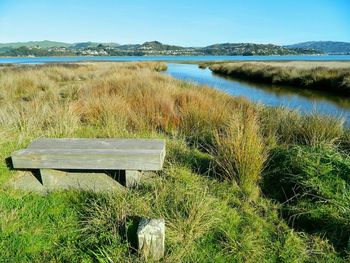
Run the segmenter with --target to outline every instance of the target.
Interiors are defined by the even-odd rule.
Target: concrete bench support
[[[44,169],[40,169],[41,176],[43,185],[48,192],[58,190],[65,190],[72,189],[92,191],[97,192],[108,191],[121,190],[123,186],[106,173],[102,172],[95,171],[91,172],[81,171],[68,171],[64,170]]]
[[[84,171],[66,170],[44,169],[40,169],[43,186],[49,191],[70,189],[89,190],[97,192],[106,191],[110,191],[117,190],[122,188],[122,186],[129,187],[135,187],[140,182],[141,172],[137,171],[127,171],[123,170],[109,171]]]
[[[31,171],[17,171],[14,177],[11,178],[5,185],[5,187],[10,187],[16,190],[18,190],[37,193],[40,194],[46,194],[47,192],[41,181],[40,175],[32,173]]]
[[[164,219],[142,219],[139,224],[137,232],[138,248],[139,252],[145,259],[154,260],[159,260],[164,257],[165,247],[165,223]]]
[[[143,172],[142,171],[126,170],[121,170],[117,171],[110,171],[114,174],[113,175],[112,177],[119,182],[119,183],[128,188],[136,187],[139,183],[143,174]]]

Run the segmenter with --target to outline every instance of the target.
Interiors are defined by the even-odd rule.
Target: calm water
[[[167,61],[194,61],[217,60],[350,60],[350,55],[335,55],[333,56],[104,56],[95,56],[60,57],[20,57],[4,58],[0,57],[0,63],[13,63],[36,64],[58,62],[62,63],[63,62],[91,61],[160,61],[158,60]]]
[[[234,96],[243,96],[255,102],[259,102],[271,106],[282,106],[299,110],[304,113],[309,113],[313,111],[316,111],[322,114],[336,116],[341,116],[345,118],[348,126],[350,123],[350,98],[341,98],[338,96],[333,96],[322,92],[301,90],[296,88],[262,84],[229,78],[225,78],[214,74],[208,69],[199,69],[197,65],[187,64],[179,64],[169,63],[167,72],[166,73],[178,79],[195,82],[201,84],[205,84],[214,87]]]

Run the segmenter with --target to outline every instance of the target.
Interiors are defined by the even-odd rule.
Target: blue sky
[[[312,40],[350,41],[350,0],[218,0],[214,1],[200,0],[132,0],[128,1],[110,0],[0,0],[0,42],[11,42],[47,39],[57,41],[70,42],[94,41],[98,42],[137,43],[153,40],[158,40],[165,43],[187,46],[202,46],[216,43],[231,42],[243,42],[287,44]]]

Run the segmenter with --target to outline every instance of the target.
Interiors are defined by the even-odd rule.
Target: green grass
[[[0,224],[1,228],[0,236],[1,262],[40,262],[54,260],[75,260],[84,254],[76,248],[77,244],[76,240],[78,236],[78,216],[75,208],[71,205],[71,201],[78,195],[71,193],[58,193],[43,197],[41,196],[16,193],[7,193],[2,192],[0,202],[1,214],[1,220]]]
[[[347,248],[350,234],[350,209],[348,205],[350,201],[350,158],[343,155],[331,148],[325,147],[294,146],[289,148],[279,148],[275,149],[271,156],[270,164],[266,172],[264,187],[266,195],[280,202],[284,203],[283,210],[284,215],[290,222],[294,226],[305,231],[327,237],[337,248]]]
[[[101,63],[76,66],[59,65],[28,67],[4,67],[0,69],[0,262],[142,262],[146,261],[135,251],[135,231],[139,217],[164,218],[166,223],[166,262],[349,262],[349,248],[346,243],[349,231],[348,205],[349,189],[349,132],[340,120],[316,115],[301,116],[298,112],[255,105],[244,99],[231,97],[209,88],[175,80],[157,72],[166,66],[158,63]],[[167,154],[163,171],[149,174],[138,188],[129,191],[104,194],[70,191],[56,192],[43,196],[11,190],[5,183],[16,174],[6,167],[5,160],[13,151],[27,146],[31,140],[41,136],[102,138],[106,137],[145,138],[165,138],[167,145]],[[286,202],[284,191],[292,189],[307,193]]]

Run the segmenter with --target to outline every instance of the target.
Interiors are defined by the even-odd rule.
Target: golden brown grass
[[[141,63],[89,63],[78,65],[59,65],[12,67],[1,67],[0,72],[0,131],[4,136],[15,137],[19,145],[39,136],[58,137],[82,136],[86,137],[151,136],[175,136],[184,137],[188,143],[200,145],[203,149],[215,149],[219,166],[226,172],[220,176],[232,179],[242,187],[248,189],[248,183],[255,187],[259,180],[259,175],[265,159],[265,149],[277,142],[314,144],[322,142],[333,143],[342,136],[343,128],[341,121],[316,115],[310,116],[303,116],[291,111],[259,107],[242,98],[235,98],[210,88],[186,83],[156,72],[166,67],[163,63],[153,62]]]
[[[250,200],[257,200],[259,193],[259,188],[258,184],[260,180],[260,175],[267,157],[266,151],[266,147],[260,133],[260,128],[258,123],[257,114],[255,114],[250,111],[244,111],[240,113],[233,115],[231,121],[227,124],[227,128],[224,130],[224,134],[217,132],[215,137],[216,141],[216,145],[214,148],[214,153],[216,157],[216,162],[219,167],[220,177],[228,178],[239,185],[245,196]]]
[[[167,76],[156,73],[152,70],[159,68],[159,63],[122,63],[114,64],[102,63],[100,64],[90,64],[68,69],[63,66],[49,66],[13,69],[3,69],[0,73],[0,93],[2,98],[0,124],[5,130],[16,130],[27,131],[34,136],[57,136],[71,133],[87,126],[93,126],[106,131],[106,136],[113,136],[121,131],[136,132],[156,132],[160,131],[171,133],[183,132],[189,136],[197,138],[205,136],[212,129],[223,126],[238,104],[242,104],[248,107],[254,107],[247,102],[235,99],[207,87],[199,87],[175,80]]]
[[[350,62],[301,62],[291,61],[289,62],[243,62],[221,63],[215,63],[207,64],[211,70],[215,73],[267,83],[288,85],[308,89],[316,89],[346,95],[350,95]]]
[[[350,62],[348,61],[253,61],[248,63],[259,66],[260,65],[270,66],[287,67],[291,67],[299,69],[310,69],[319,68],[338,69],[342,69],[346,68],[350,69]]]

